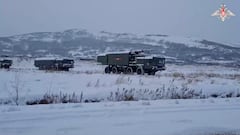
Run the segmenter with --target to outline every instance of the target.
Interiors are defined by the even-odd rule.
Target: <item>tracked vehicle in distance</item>
[[[99,55],[97,58],[97,62],[101,63],[103,65],[107,65],[105,69],[105,73],[112,73],[117,74],[121,73],[130,74],[136,73],[140,75],[142,75],[146,73],[150,75],[155,75],[156,72],[159,71],[165,70],[165,58],[157,57],[146,57],[143,52],[144,51],[131,51],[127,52],[122,52],[110,53],[103,55]]]
[[[40,69],[38,70],[48,70],[63,71],[69,71],[69,69],[74,67],[74,60],[72,59],[64,59],[48,58],[39,58],[34,61],[34,65]]]

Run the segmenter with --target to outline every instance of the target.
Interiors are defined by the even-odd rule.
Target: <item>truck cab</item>
[[[138,71],[140,72],[137,71],[138,74],[144,74],[141,72],[147,73],[151,75],[154,75],[155,73],[155,72],[164,70],[166,69],[165,64],[165,58],[157,57],[138,57],[137,59],[137,63],[141,68],[142,66],[142,69],[143,71]]]

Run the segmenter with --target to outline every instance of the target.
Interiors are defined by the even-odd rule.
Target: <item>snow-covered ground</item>
[[[64,104],[29,106],[0,106],[0,134],[3,135],[78,135],[102,135],[100,134],[109,135],[147,135],[240,135],[240,98],[232,98],[230,99],[219,99],[175,100],[140,101],[134,102],[110,102],[75,104]]]
[[[110,96],[110,92],[115,92],[122,89],[149,90],[164,89],[174,89],[178,90],[182,87],[199,91],[206,95],[210,95],[214,93],[220,93],[222,94],[232,92],[235,94],[240,92],[240,69],[217,66],[197,66],[167,65],[167,71],[159,72],[154,76],[142,75],[143,76],[133,75],[125,75],[103,74],[104,67],[94,62],[80,61],[75,62],[75,68],[67,72],[53,72],[39,71],[33,65],[33,60],[24,61],[14,60],[14,65],[10,70],[0,69],[0,100],[11,100],[16,98],[16,88],[19,92],[20,106],[10,105],[0,105],[0,135],[73,135],[130,135],[134,134],[141,135],[223,135],[240,135],[240,98],[218,98],[196,99],[187,99],[183,100],[179,99],[145,100],[118,102],[114,102],[105,100],[99,103],[52,104],[44,105],[28,106],[24,105],[27,100],[32,99],[41,98],[45,93],[55,94],[60,92],[70,94],[74,92],[78,95],[82,92],[85,99],[92,98],[100,98],[105,99]]]
[[[141,76],[135,75],[125,75],[103,74],[104,67],[94,62],[80,61],[75,62],[75,68],[68,72],[52,72],[40,71],[33,66],[33,60],[27,61],[16,61],[11,70],[0,69],[0,99],[11,99],[15,97],[15,91],[18,87],[20,99],[25,100],[35,97],[42,97],[45,93],[56,94],[61,92],[70,94],[75,93],[79,96],[82,91],[85,98],[100,98],[104,99],[111,95],[109,94],[118,90],[127,89],[132,89],[139,90],[144,89],[153,90],[167,88],[181,89],[183,87],[197,91],[202,91],[206,96],[215,93],[227,93],[231,92],[236,93],[240,93],[240,69],[217,66],[189,66],[171,65],[167,65],[167,71],[159,72],[154,76],[145,75]]]

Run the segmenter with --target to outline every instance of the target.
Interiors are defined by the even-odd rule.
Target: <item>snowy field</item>
[[[181,135],[240,135],[240,98],[231,98],[227,99],[213,98],[215,99],[167,100],[146,101],[118,102],[84,103],[70,104],[41,105],[33,106],[0,106],[0,134],[3,135],[103,135]]]
[[[13,99],[16,95],[16,89],[18,89],[19,99],[23,103],[28,99],[42,96],[47,93],[52,94],[65,93],[70,94],[74,93],[77,95],[83,94],[84,98],[92,98],[105,99],[110,96],[110,92],[122,91],[123,89],[139,91],[144,90],[154,91],[158,89],[172,89],[177,91],[183,89],[183,88],[193,90],[197,92],[201,92],[205,95],[218,94],[225,94],[232,93],[233,97],[240,93],[240,69],[217,66],[189,66],[167,65],[167,71],[159,72],[154,76],[144,75],[140,76],[136,75],[110,74],[103,74],[104,67],[94,62],[80,61],[75,62],[75,68],[70,70],[70,72],[61,71],[57,72],[49,71],[40,71],[33,66],[33,60],[28,61],[16,61],[11,70],[0,69],[0,99]]]
[[[76,61],[75,68],[67,72],[40,71],[35,68],[32,60],[26,61],[15,60],[13,66],[10,70],[0,69],[0,101],[16,100],[16,90],[18,90],[20,107],[13,104],[4,104],[0,105],[0,135],[98,135],[102,134],[107,135],[130,135],[134,134],[139,135],[240,135],[240,73],[240,69],[217,66],[189,66],[167,65],[167,71],[159,72],[154,76],[142,75],[125,75],[103,74],[104,67],[94,62],[80,61]],[[58,94],[59,92],[79,95],[83,92],[83,99],[95,99],[93,98],[103,99],[102,102],[96,103],[54,104],[30,106],[25,105],[26,101],[33,99],[38,99],[47,93],[52,94]],[[170,99],[167,94],[162,94],[160,98],[156,96],[158,94],[153,92],[162,89],[172,92],[184,89],[200,92],[209,98],[192,97],[196,99]],[[123,90],[135,90],[134,95],[138,101],[131,101],[113,102],[116,100],[107,100],[112,93]],[[211,98],[214,94],[221,95],[217,98]],[[148,93],[140,93],[143,91],[151,91]],[[228,98],[230,93],[232,98]]]

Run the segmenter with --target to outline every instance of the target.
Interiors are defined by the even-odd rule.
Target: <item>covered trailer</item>
[[[74,66],[74,60],[72,59],[63,59],[47,58],[39,58],[34,61],[34,65],[40,69],[38,70],[60,70],[69,71],[69,68],[73,68]]]
[[[97,61],[103,64],[104,65],[115,65],[124,66],[129,65],[130,59],[130,55],[131,57],[130,53],[111,53],[109,54],[98,56]]]

